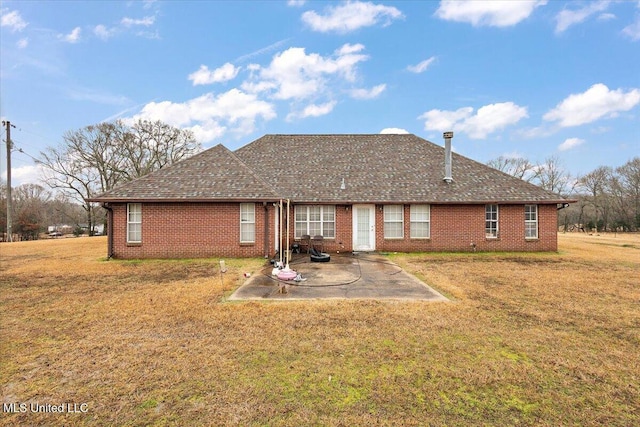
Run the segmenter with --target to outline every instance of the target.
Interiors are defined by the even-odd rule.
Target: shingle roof
[[[283,197],[299,202],[333,203],[400,202],[446,203],[529,202],[559,203],[566,200],[560,196],[455,153],[452,154],[452,173],[454,181],[450,183],[444,182],[444,148],[412,134],[372,134],[368,135],[266,135],[237,150],[236,154],[250,167],[266,178]],[[345,189],[340,188],[344,178]]]
[[[289,199],[298,203],[328,203],[339,204],[362,203],[561,203],[567,201],[560,196],[455,153],[452,156],[453,183],[443,182],[444,164],[444,148],[411,134],[372,134],[368,135],[266,135],[232,153],[220,145],[154,173],[96,197],[97,201],[166,200],[200,201],[211,200],[264,200]],[[344,189],[340,188],[344,178]]]
[[[174,201],[273,200],[278,198],[277,194],[257,175],[248,167],[232,152],[220,144],[212,148],[169,166],[132,181],[95,197],[94,200],[103,202],[128,201]]]

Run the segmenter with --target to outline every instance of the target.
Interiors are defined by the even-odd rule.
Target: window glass
[[[411,205],[410,210],[410,238],[430,238],[430,205]]]
[[[498,237],[498,205],[491,204],[493,205],[486,205],[485,210],[485,231],[486,237],[493,238]]]
[[[240,242],[247,243],[251,243],[255,242],[255,203],[240,203]]]
[[[140,203],[128,203],[127,206],[127,242],[132,243],[140,243],[142,240],[141,235],[142,227],[142,211]]]
[[[384,238],[400,238],[404,237],[403,230],[403,205],[384,205]]]
[[[326,238],[335,238],[335,206],[331,205],[295,205],[295,237],[299,238],[303,235],[308,235],[312,237],[317,235],[321,235]]]

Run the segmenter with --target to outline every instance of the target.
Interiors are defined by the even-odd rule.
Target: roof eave
[[[242,198],[96,198],[88,199],[89,202],[104,203],[237,203],[268,202],[272,202],[280,199],[276,197],[259,197],[253,198],[246,197]]]

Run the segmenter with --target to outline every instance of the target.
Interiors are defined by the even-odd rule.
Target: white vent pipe
[[[445,182],[449,183],[453,181],[452,172],[452,161],[451,144],[451,140],[453,137],[453,131],[445,132],[444,131],[443,136],[445,140],[445,175],[443,179]]]

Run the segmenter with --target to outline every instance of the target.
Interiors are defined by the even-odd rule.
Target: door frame
[[[352,206],[352,215],[353,219],[352,224],[352,242],[354,251],[374,251],[376,247],[375,237],[376,235],[376,209],[374,204],[357,204]],[[368,248],[362,248],[358,247],[357,241],[358,233],[358,220],[357,209],[364,208],[369,209],[369,219],[370,223],[369,238],[369,242],[370,244]]]

